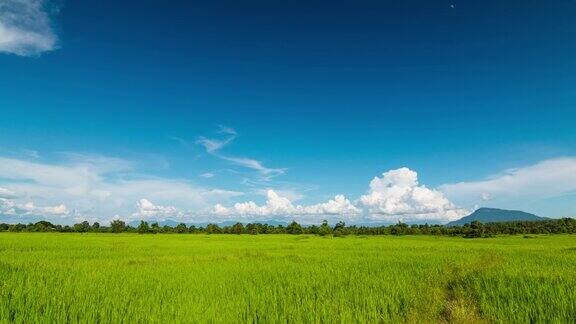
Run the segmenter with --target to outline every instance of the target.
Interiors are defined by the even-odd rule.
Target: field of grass
[[[0,321],[25,323],[42,322],[278,322],[545,322],[576,321],[576,237],[567,235],[524,237],[520,236],[479,239],[422,236],[331,237],[276,235],[181,235],[0,233]]]

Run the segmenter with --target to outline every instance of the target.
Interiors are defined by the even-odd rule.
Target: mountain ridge
[[[478,221],[483,223],[496,222],[521,221],[534,221],[545,220],[549,218],[539,216],[529,213],[517,210],[510,210],[494,208],[482,207],[473,212],[473,213],[458,220],[447,223],[446,226],[456,226],[463,225],[467,223],[471,223],[473,221]]]

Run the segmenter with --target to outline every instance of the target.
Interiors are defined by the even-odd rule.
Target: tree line
[[[216,224],[209,224],[205,226],[188,225],[181,223],[175,226],[161,226],[156,221],[150,224],[142,220],[138,226],[131,226],[121,220],[114,220],[107,226],[103,226],[96,222],[92,224],[86,221],[69,226],[53,224],[47,221],[25,224],[10,224],[0,223],[0,231],[15,232],[42,232],[115,233],[166,234],[178,233],[183,234],[292,234],[308,234],[324,236],[367,235],[427,235],[475,237],[488,237],[496,235],[535,234],[576,234],[576,220],[571,218],[564,218],[536,221],[517,221],[490,223],[483,223],[476,221],[460,226],[431,225],[427,224],[411,225],[400,223],[384,226],[368,226],[346,225],[343,221],[331,226],[326,220],[319,225],[302,225],[294,221],[286,226],[255,223],[244,224],[238,223],[228,226],[223,226]]]

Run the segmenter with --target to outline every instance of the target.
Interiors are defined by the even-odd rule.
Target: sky
[[[553,218],[576,215],[576,22],[576,2],[569,0],[539,1],[218,1],[110,1],[0,0],[0,222],[25,222],[40,219],[69,224],[85,220],[106,223],[113,219],[200,222],[291,220],[307,223],[343,220],[348,223],[447,222],[466,215],[480,207],[515,209]]]

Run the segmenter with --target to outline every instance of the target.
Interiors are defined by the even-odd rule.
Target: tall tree
[[[141,234],[149,233],[150,232],[150,228],[147,222],[143,221],[141,221],[137,229],[138,233]]]
[[[324,236],[328,235],[332,233],[332,229],[329,225],[327,221],[328,220],[324,220],[320,227],[318,232],[320,236]]]
[[[238,222],[239,223],[234,224],[231,231],[232,231],[233,234],[238,234],[236,235],[243,234],[244,230],[244,226],[243,224]]]
[[[126,224],[124,221],[118,220],[113,220],[110,224],[110,226],[111,232],[116,233],[120,233],[126,231]]]
[[[187,228],[186,224],[182,223],[180,223],[175,227],[174,231],[177,233],[186,233],[188,232],[188,228]]]
[[[302,226],[295,221],[292,221],[286,228],[286,233],[289,234],[302,234],[303,232]]]

